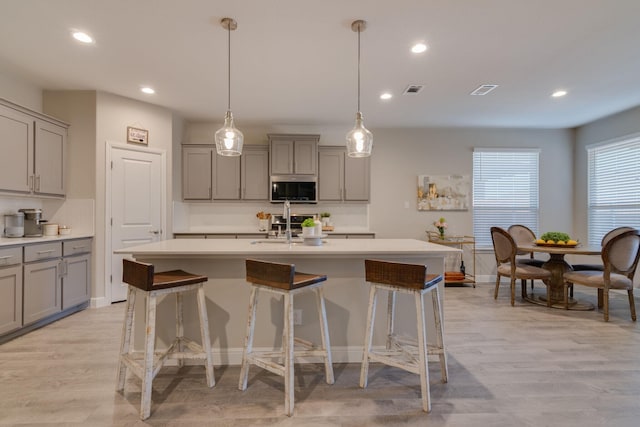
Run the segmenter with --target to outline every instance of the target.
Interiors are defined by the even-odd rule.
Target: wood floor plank
[[[296,365],[296,413],[290,419],[284,415],[282,378],[253,368],[246,393],[237,389],[239,366],[216,366],[216,386],[210,389],[206,386],[204,368],[199,366],[165,367],[153,382],[152,417],[143,424],[139,419],[140,381],[133,378],[127,380],[124,394],[115,393],[115,373],[124,304],[117,304],[103,308],[85,310],[0,346],[0,426],[135,426],[139,425],[202,426],[488,426],[636,426],[640,413],[640,324],[631,321],[626,294],[614,293],[611,298],[610,321],[606,324],[600,311],[565,311],[533,305],[517,299],[515,307],[510,306],[508,290],[503,285],[497,300],[493,300],[493,282],[470,287],[445,288],[445,338],[449,360],[449,383],[441,384],[438,362],[430,359],[432,411],[429,415],[421,410],[419,377],[401,370],[376,364],[371,365],[367,390],[358,388],[360,364],[334,364],[335,385],[325,384],[323,365]],[[576,288],[575,297],[596,304],[596,293]]]

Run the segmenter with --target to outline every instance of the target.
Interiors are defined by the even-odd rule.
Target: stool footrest
[[[284,366],[273,361],[268,359],[269,356],[263,357],[263,354],[251,354],[246,356],[246,362],[253,364],[273,373],[280,376],[285,376],[285,370]]]
[[[369,354],[369,359],[370,361],[383,363],[415,374],[420,374],[420,369],[418,365],[415,361],[408,361],[404,358],[401,357],[403,353],[393,350],[380,350],[376,351],[371,351]]]

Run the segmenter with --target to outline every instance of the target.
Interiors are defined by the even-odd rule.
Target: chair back
[[[618,227],[611,230],[604,235],[601,242],[601,246],[604,247],[608,242],[610,240],[614,237],[626,231],[630,231],[635,229],[633,227],[625,226],[621,226],[623,227]]]
[[[515,258],[517,247],[513,237],[505,230],[499,227],[491,227],[491,233],[497,265],[508,262],[515,263]]]
[[[605,268],[605,277],[611,273],[616,273],[623,274],[632,280],[640,257],[640,230],[633,229],[621,233],[610,239],[605,246],[602,253],[602,257]]]
[[[507,231],[511,235],[513,239],[516,243],[516,246],[522,244],[529,244],[533,243],[536,239],[535,233],[527,227],[519,224],[515,224],[510,226]],[[522,255],[527,253],[522,251],[517,251],[516,255]],[[531,253],[532,258],[534,253]]]

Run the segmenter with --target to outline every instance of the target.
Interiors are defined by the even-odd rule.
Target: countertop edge
[[[93,238],[95,235],[87,233],[88,234],[79,233],[81,234],[60,235],[56,236],[28,237],[21,237],[17,238],[1,237],[0,240],[0,247],[19,246],[34,244],[39,243],[48,243],[60,241],[72,240],[86,238]]]

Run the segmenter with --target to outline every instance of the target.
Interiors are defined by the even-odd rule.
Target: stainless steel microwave
[[[278,175],[270,177],[270,201],[273,203],[284,203],[287,199],[292,203],[317,203],[317,177],[310,175]]]

